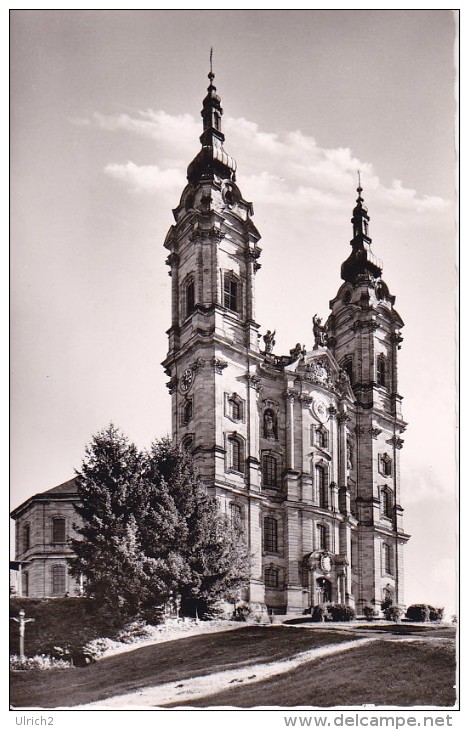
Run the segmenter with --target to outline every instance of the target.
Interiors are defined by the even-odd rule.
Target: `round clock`
[[[315,399],[313,404],[313,408],[316,415],[318,419],[322,422],[326,421],[328,418],[328,413],[326,404],[323,400]]]
[[[183,373],[181,379],[180,383],[180,387],[182,392],[187,392],[192,385],[193,377],[193,372],[191,368],[186,368]]]

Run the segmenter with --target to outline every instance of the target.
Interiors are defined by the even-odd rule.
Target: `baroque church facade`
[[[403,548],[409,537],[404,531],[400,492],[400,453],[405,429],[397,380],[402,321],[394,306],[395,299],[382,278],[382,265],[372,252],[368,216],[360,184],[352,219],[351,253],[341,266],[342,283],[330,304],[330,315],[324,324],[314,316],[314,346],[308,352],[299,344],[285,355],[275,353],[275,331],[261,335],[255,316],[255,283],[261,253],[260,236],[252,220],[253,205],[245,200],[236,182],[236,161],[225,152],[221,103],[210,71],[207,94],[203,102],[201,149],[187,169],[187,183],[174,214],[175,222],[166,236],[172,291],[168,354],[163,364],[171,397],[173,439],[192,454],[199,474],[224,511],[242,522],[252,560],[251,577],[244,598],[254,607],[280,613],[301,613],[325,601],[348,604],[360,613],[366,604],[378,609],[385,597],[403,606]],[[67,538],[71,536],[76,488],[73,481],[32,497],[13,511],[17,529],[16,564],[23,572],[19,591],[34,596],[77,594],[80,589],[66,572]]]
[[[400,453],[404,428],[397,379],[402,320],[394,307],[395,298],[381,277],[382,263],[372,254],[368,215],[360,184],[352,219],[351,253],[341,266],[342,285],[330,303],[331,312],[325,324],[314,316],[314,347],[308,352],[298,345],[286,355],[274,353],[275,333],[268,331],[261,337],[255,314],[255,284],[261,252],[260,235],[252,221],[253,205],[245,200],[236,182],[236,162],[224,150],[221,103],[211,73],[202,111],[201,149],[188,168],[186,184],[165,241],[172,284],[172,314],[168,354],[164,362],[172,404],[172,437],[191,453],[199,473],[224,510],[242,521],[253,561],[247,601],[280,613],[300,613],[315,605],[329,601],[352,605],[359,613],[366,604],[378,609],[385,597],[403,605],[403,547],[409,537],[404,531],[400,492]]]

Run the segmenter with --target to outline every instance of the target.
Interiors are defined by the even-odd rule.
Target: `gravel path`
[[[379,640],[380,636],[353,640],[340,644],[328,645],[299,653],[289,659],[266,663],[261,663],[250,666],[248,671],[243,668],[214,673],[208,676],[196,677],[176,683],[172,682],[114,697],[101,701],[80,706],[73,709],[147,709],[151,707],[162,707],[180,700],[185,702],[192,699],[198,699],[215,694],[237,683],[245,685],[252,684],[290,671],[302,665],[319,658],[339,653]]]

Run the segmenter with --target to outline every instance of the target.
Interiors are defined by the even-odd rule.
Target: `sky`
[[[207,89],[210,46],[214,48],[215,83],[222,98],[225,150],[238,161],[238,187],[254,207],[254,222],[262,236],[262,267],[257,276],[257,318],[262,330],[276,329],[276,353],[286,353],[298,342],[312,348],[312,314],[327,318],[330,302],[340,286],[340,264],[348,255],[359,168],[375,254],[383,260],[383,278],[396,298],[396,308],[406,324],[399,365],[404,417],[409,423],[400,457],[405,529],[413,535],[406,548],[406,602],[430,602],[454,613],[456,602],[456,304],[457,300],[455,116],[456,112],[455,23],[451,10],[308,10],[38,11],[18,10],[11,13],[11,279],[11,507],[72,477],[93,434],[112,421],[142,447],[170,432],[170,401],[161,364],[167,349],[166,331],[170,325],[170,285],[163,242],[185,183],[186,168],[199,149],[201,103]]]

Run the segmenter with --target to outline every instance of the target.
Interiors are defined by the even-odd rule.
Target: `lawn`
[[[200,635],[135,649],[126,653],[104,659],[87,667],[67,670],[59,670],[11,672],[11,704],[15,707],[58,707],[71,706],[98,701],[113,696],[172,681],[177,681],[228,669],[243,667],[248,671],[250,665],[260,662],[269,662],[285,658],[302,651],[325,645],[349,641],[352,637],[349,633],[322,629],[314,630],[276,625],[272,626],[247,626],[231,631]]]
[[[454,687],[456,674],[454,645],[445,641],[422,642],[379,641],[375,643],[349,650],[343,654],[318,659],[287,674],[244,687],[240,685],[196,701],[174,704],[168,707],[252,707],[265,706],[296,707],[300,706],[327,707],[370,704],[409,707],[418,705],[452,707],[456,700]]]
[[[240,685],[202,699],[170,706],[199,708],[221,706],[247,708],[259,706],[276,706],[287,707],[302,706],[325,707],[371,704],[410,707],[419,705],[452,707],[455,703],[455,652],[453,642],[441,641],[423,642],[380,641],[372,644],[352,649],[341,655],[322,658],[282,675],[244,687]]]

